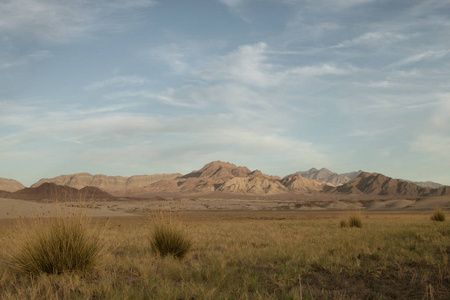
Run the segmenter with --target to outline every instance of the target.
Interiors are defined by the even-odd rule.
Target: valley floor
[[[182,198],[174,197],[170,198],[154,197],[148,199],[130,198],[125,198],[115,201],[61,202],[56,205],[69,210],[83,209],[87,215],[95,217],[103,216],[108,217],[114,217],[135,215],[140,216],[149,211],[161,209],[173,211],[347,211],[351,210],[372,211],[430,211],[437,207],[450,210],[450,196],[419,198],[360,198],[356,197],[340,198],[335,197],[313,198],[306,197],[288,198],[279,197],[269,198],[264,197],[258,198],[246,198],[242,199],[235,195],[231,198],[224,198],[221,194],[219,198],[186,197]],[[52,211],[55,207],[55,203],[45,203],[22,200],[0,198],[0,219],[4,219],[39,216]]]

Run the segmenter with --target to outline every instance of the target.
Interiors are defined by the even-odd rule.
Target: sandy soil
[[[146,212],[160,209],[176,211],[292,211],[331,211],[354,210],[381,211],[398,211],[431,210],[438,207],[450,210],[450,196],[410,199],[381,199],[375,200],[365,199],[361,200],[353,199],[300,200],[282,199],[223,199],[180,198],[159,200],[151,199],[136,199],[100,202],[77,203],[73,202],[59,203],[40,203],[22,200],[0,198],[0,219],[27,217],[33,217],[49,215],[58,207],[74,211],[82,209],[90,216],[116,217],[125,216],[135,216],[145,214]]]

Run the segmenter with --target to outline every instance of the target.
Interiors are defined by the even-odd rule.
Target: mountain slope
[[[312,179],[304,177],[298,174],[294,174],[285,177],[281,180],[281,184],[282,184],[289,190],[295,192],[304,192],[309,193],[322,191],[325,186],[328,186],[326,182]]]
[[[295,175],[281,179],[280,177],[267,175],[258,170],[252,171],[246,167],[239,167],[233,164],[219,161],[215,161],[205,165],[201,170],[194,171],[179,178],[171,180],[161,181],[153,184],[149,187],[155,191],[190,193],[209,192],[237,193],[240,194],[263,195],[285,194],[293,192],[300,193],[307,193],[316,192],[322,190],[325,183]]]
[[[59,185],[71,187],[79,189],[89,186],[96,187],[109,193],[116,196],[124,196],[138,192],[138,190],[161,180],[171,179],[183,175],[178,173],[172,174],[140,175],[137,175],[129,177],[100,175],[94,175],[87,173],[76,173],[78,174],[62,175],[57,177],[41,179],[36,183],[31,186],[33,188],[38,187],[44,183],[54,183]]]
[[[317,180],[326,182],[334,185],[338,185],[346,183],[357,176],[361,171],[342,174],[335,173],[325,168],[323,168],[319,170],[315,168],[311,168],[310,170],[306,171],[301,171],[294,174],[302,175],[301,176],[303,177]]]
[[[75,201],[101,201],[114,200],[115,198],[106,192],[94,187],[83,187],[82,189],[78,189],[67,186],[63,186],[52,183],[48,183],[46,182],[34,188],[25,188],[7,195],[8,198],[15,199],[39,201],[56,201],[60,202]]]
[[[450,190],[445,187],[441,187],[440,189],[434,189],[417,185],[408,181],[399,179],[394,179],[378,173],[371,173],[363,172],[356,178],[340,186],[326,189],[326,193],[349,194],[364,194],[369,195],[392,196],[409,196],[413,197],[422,196],[437,196],[446,194],[450,192]]]
[[[19,182],[15,180],[12,179],[0,178],[0,190],[10,192],[14,192],[21,189],[25,188],[25,186]]]

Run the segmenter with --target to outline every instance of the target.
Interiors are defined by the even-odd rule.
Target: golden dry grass
[[[2,299],[231,299],[397,299],[450,299],[450,274],[448,260],[450,253],[450,227],[447,222],[429,222],[429,214],[365,214],[364,227],[359,230],[342,230],[337,224],[342,215],[321,213],[206,213],[186,213],[180,217],[193,242],[191,252],[182,260],[156,257],[150,254],[148,222],[147,218],[115,218],[105,232],[108,251],[103,267],[95,272],[83,273],[64,273],[60,275],[42,275],[31,277],[14,273],[3,263],[0,269],[0,288]],[[0,237],[2,244],[7,230],[1,230]]]

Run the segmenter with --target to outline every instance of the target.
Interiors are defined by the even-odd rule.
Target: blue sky
[[[188,173],[213,160],[222,160],[281,176],[313,167],[325,167],[337,172],[348,172],[360,169],[412,180],[430,180],[450,185],[450,3],[446,0],[415,1],[411,0],[346,0],[286,1],[226,0],[216,1],[82,0],[0,0],[0,177],[13,178],[29,186],[40,178],[80,172],[125,176],[175,172]]]

